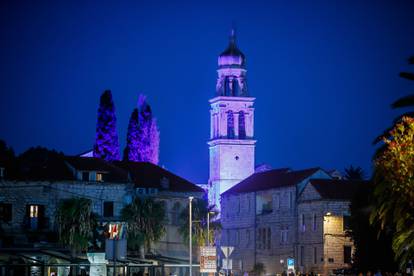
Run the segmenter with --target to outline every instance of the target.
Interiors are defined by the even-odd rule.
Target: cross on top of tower
[[[218,63],[220,68],[231,67],[235,67],[244,68],[245,64],[245,60],[246,60],[244,55],[238,48],[236,44],[236,32],[234,27],[233,27],[230,32],[228,48],[220,54]]]

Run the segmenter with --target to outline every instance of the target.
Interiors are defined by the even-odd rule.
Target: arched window
[[[229,77],[225,77],[224,84],[224,96],[231,96],[231,90]]]
[[[245,116],[243,111],[239,111],[238,123],[239,135],[238,133],[239,139],[245,139],[246,137],[245,120]]]
[[[232,111],[228,111],[227,118],[227,138],[230,139],[234,139],[235,134],[234,131],[234,116]]]

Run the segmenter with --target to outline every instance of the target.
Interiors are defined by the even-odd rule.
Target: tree
[[[395,229],[392,241],[392,245],[396,258],[402,267],[414,258],[414,153],[414,119],[409,117],[403,117],[390,132],[388,136],[383,138],[384,144],[384,150],[374,159],[375,167],[374,178],[375,188],[374,192],[375,200],[375,208],[371,214],[370,218],[372,223],[377,223],[382,231],[386,230],[391,227]]]
[[[137,161],[150,162],[154,164],[158,164],[159,160],[159,133],[157,125],[156,120],[152,115],[152,111],[150,105],[148,104],[144,95],[140,95],[138,100],[139,118],[138,151],[139,156]]]
[[[354,167],[351,165],[350,167],[346,168],[345,169],[345,173],[344,178],[347,180],[364,180],[365,178],[365,174],[362,168],[360,167]]]
[[[4,167],[5,168],[4,177],[9,178],[15,178],[16,176],[16,166],[17,166],[15,154],[12,148],[7,145],[5,141],[1,140],[0,141],[0,167]]]
[[[379,232],[380,229],[375,225],[370,224],[370,214],[373,209],[373,194],[372,196],[373,187],[372,182],[361,182],[351,201],[350,208],[349,230],[347,230],[347,233],[351,238],[355,246],[355,250],[353,254],[353,267],[360,272],[374,271],[379,268],[382,271],[392,272],[397,271],[398,266],[394,260],[394,253],[392,249],[392,237],[393,233],[392,229],[386,229],[388,230]]]
[[[220,224],[214,219],[217,217],[217,213],[211,211],[213,208],[208,206],[208,201],[205,197],[201,199],[194,199],[192,203],[192,242],[193,246],[202,246],[206,245],[207,237],[207,215],[210,211],[210,230],[209,237],[210,239],[209,244],[215,244],[215,235],[220,228]],[[183,238],[183,242],[188,242],[189,238],[189,207],[184,208],[180,215],[180,225],[179,231]]]
[[[93,154],[94,157],[101,158],[107,161],[120,160],[118,137],[116,127],[116,122],[115,107],[112,99],[112,95],[110,90],[106,90],[100,97],[100,104],[98,109],[98,113],[96,131],[96,137]]]
[[[25,180],[46,180],[51,181],[64,180],[68,180],[73,179],[73,175],[65,163],[64,158],[64,154],[55,150],[51,150],[43,147],[37,146],[39,147],[33,147],[29,149],[17,157],[17,178]]]
[[[252,271],[253,274],[259,276],[265,273],[265,267],[263,263],[259,262],[260,263],[255,263],[255,264]]]
[[[410,94],[408,95],[396,100],[395,102],[390,105],[394,109],[407,108],[411,108],[411,111],[406,112],[398,116],[394,119],[394,125],[400,122],[401,122],[402,118],[405,117],[414,117],[414,94]],[[374,144],[378,144],[382,141],[384,137],[386,138],[390,138],[389,134],[392,128],[392,127],[385,130],[382,135],[378,136],[374,141]],[[402,78],[412,81],[414,81],[414,73],[408,72],[400,72],[399,76]],[[413,65],[414,65],[414,56],[413,56],[408,59],[408,64]],[[384,148],[380,147],[376,154],[380,154]]]
[[[124,160],[133,161],[139,161],[139,135],[140,131],[139,126],[139,113],[137,108],[135,108],[131,114],[128,126],[127,139],[127,143],[124,152]]]
[[[135,197],[132,203],[124,207],[121,212],[122,219],[127,222],[127,233],[128,247],[132,250],[139,250],[140,252],[141,258],[144,258],[145,248],[147,252],[151,250],[151,243],[160,240],[165,233],[165,214],[166,216],[165,206],[162,202],[156,201],[152,198],[148,197],[143,198],[139,197]]]
[[[70,247],[73,258],[79,252],[87,249],[93,236],[93,232],[97,225],[96,215],[92,211],[91,199],[79,198],[69,198],[61,201],[56,212],[56,222],[58,229],[60,243]]]

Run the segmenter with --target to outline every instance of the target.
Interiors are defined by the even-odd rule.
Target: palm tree
[[[84,198],[69,198],[61,201],[57,210],[56,217],[56,222],[58,227],[59,241],[63,244],[70,247],[72,256],[75,257],[78,252],[87,249],[93,236],[93,232],[97,224],[96,214],[92,213],[91,200]]]
[[[259,276],[265,273],[265,268],[264,264],[259,262],[255,264],[252,271],[253,275]]]
[[[392,237],[392,245],[396,258],[399,262],[402,269],[414,256],[414,181],[412,175],[414,168],[414,118],[407,117],[403,117],[400,123],[398,123],[390,133],[391,138],[384,141],[384,150],[375,158],[375,171],[373,180],[375,184],[374,194],[375,204],[374,210],[370,213],[370,220],[371,224],[378,224],[382,231],[387,231],[387,229],[391,229],[395,231]]]
[[[139,250],[141,258],[145,258],[145,248],[147,252],[151,250],[151,243],[159,241],[165,233],[165,218],[166,214],[165,210],[165,206],[161,201],[156,201],[152,198],[148,197],[143,198],[139,197],[135,197],[132,203],[124,207],[121,212],[122,219],[128,223],[127,227],[128,247],[132,250]]]
[[[213,208],[208,206],[208,200],[205,198],[201,199],[194,199],[192,206],[192,219],[193,223],[192,228],[192,242],[193,246],[202,246],[206,245],[207,237],[207,216],[210,212],[210,223],[209,244],[214,244],[215,239],[215,235],[220,228],[220,225],[218,221],[216,221],[217,213],[212,211]],[[188,206],[180,213],[180,226],[179,231],[182,236],[184,241],[187,242],[189,238],[189,229],[188,225],[189,221],[189,208]]]
[[[350,167],[346,168],[345,169],[345,173],[344,178],[347,180],[364,180],[365,178],[365,173],[361,167],[354,167],[351,165]]]
[[[400,120],[404,117],[414,117],[414,93],[408,95],[396,100],[395,102],[391,104],[392,109],[406,108],[410,108],[411,110],[400,115],[394,119],[394,125],[402,121]],[[384,131],[382,135],[378,136],[374,141],[374,144],[377,144],[383,140],[383,138],[390,138],[390,134],[389,134],[393,127],[390,127]],[[405,79],[412,81],[414,81],[414,73],[408,72],[402,72],[398,75]],[[413,65],[414,65],[414,56],[413,56],[408,59],[408,64]],[[382,152],[383,148],[381,147],[375,156]]]

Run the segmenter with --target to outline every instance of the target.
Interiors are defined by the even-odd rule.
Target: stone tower
[[[254,117],[254,110],[253,106],[255,98],[249,96],[247,87],[245,66],[246,60],[244,54],[236,47],[236,39],[234,29],[231,33],[228,48],[218,57],[218,77],[215,97],[210,100],[210,107],[211,127],[209,145],[210,164],[209,179],[209,198],[210,204],[215,204],[217,209],[220,210],[220,194],[224,192],[247,177],[254,173],[255,163]]]

